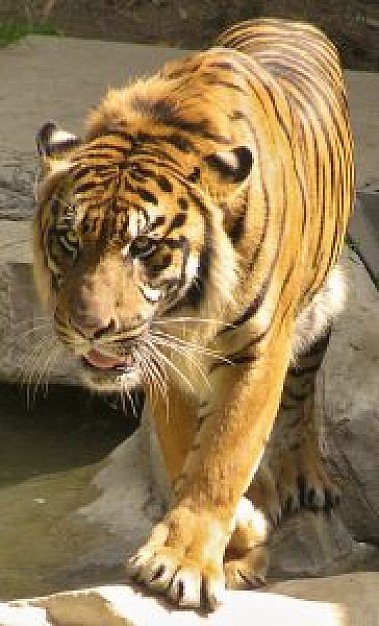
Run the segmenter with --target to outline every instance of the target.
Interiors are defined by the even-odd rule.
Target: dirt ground
[[[202,48],[208,46],[216,34],[229,24],[252,17],[271,16],[280,16],[312,22],[322,27],[339,47],[345,68],[379,71],[379,0],[89,0],[26,0],[22,2],[11,0],[0,0],[0,22],[11,18],[35,23],[48,22],[63,34],[89,38],[135,42],[153,43],[190,48]]]

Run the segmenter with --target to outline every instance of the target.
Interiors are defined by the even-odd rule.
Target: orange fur
[[[38,139],[45,166],[38,190],[39,211],[35,221],[35,273],[40,292],[54,314],[57,333],[65,344],[92,366],[86,369],[89,383],[104,391],[143,385],[154,421],[176,502],[129,565],[130,573],[152,589],[164,593],[179,605],[213,608],[222,596],[224,585],[223,559],[227,546],[240,554],[226,569],[227,582],[239,587],[261,581],[265,560],[253,550],[263,537],[254,509],[240,505],[246,492],[273,518],[278,518],[300,487],[298,503],[328,505],[331,487],[321,465],[313,419],[314,378],[325,348],[321,339],[335,309],[337,282],[331,273],[340,253],[353,200],[353,150],[342,74],[334,47],[320,32],[309,26],[268,19],[239,25],[222,36],[217,47],[165,66],[158,74],[119,90],[112,90],[88,118],[86,139],[67,147],[51,125],[43,128]],[[290,434],[288,451],[274,444],[272,465],[258,487],[249,486],[265,453],[277,412]],[[309,463],[293,451],[303,444]]]

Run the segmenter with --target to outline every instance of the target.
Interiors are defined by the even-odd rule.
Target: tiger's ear
[[[217,152],[207,156],[204,160],[207,165],[214,182],[227,192],[236,193],[244,187],[252,170],[253,160],[253,155],[250,149],[245,146],[239,146],[230,150]]]
[[[53,122],[50,121],[45,123],[37,133],[36,138],[37,149],[39,154],[45,165],[48,165],[51,160],[56,161],[67,159],[71,151],[82,143],[78,136],[58,128]]]

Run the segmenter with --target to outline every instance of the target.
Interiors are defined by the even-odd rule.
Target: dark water
[[[94,497],[91,481],[106,455],[110,452],[134,430],[136,422],[132,414],[124,415],[117,402],[94,397],[84,390],[62,387],[51,387],[47,397],[39,395],[28,408],[26,391],[12,385],[0,385],[0,600],[38,595],[65,588],[71,588],[77,584],[91,584],[117,576],[113,565],[109,565],[109,572],[97,571],[101,550],[110,550],[111,540],[97,529],[89,532],[75,516],[75,511]]]

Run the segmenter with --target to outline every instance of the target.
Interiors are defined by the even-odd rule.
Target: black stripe
[[[163,236],[163,237],[167,237],[174,230],[181,227],[185,224],[187,218],[187,214],[184,212],[180,212],[175,215],[172,219],[167,231]]]
[[[101,141],[103,142],[98,142],[94,145],[88,144],[84,150],[83,155],[78,155],[80,159],[84,155],[86,157],[94,154],[100,154],[100,155],[104,152],[102,151],[111,152],[113,157],[115,152],[124,159],[129,158],[132,151],[130,146],[123,146],[118,143],[109,143],[106,141]],[[118,134],[114,136],[118,138]]]
[[[248,271],[250,272],[253,271],[255,265],[259,257],[267,236],[271,212],[270,207],[269,196],[267,188],[265,183],[262,178],[262,189],[264,197],[264,219],[262,228],[259,239],[254,249],[253,254],[249,263]]]
[[[243,94],[247,96],[246,89],[242,86],[227,80],[223,80],[216,76],[209,76],[205,75],[205,84],[211,86],[215,85],[218,86],[222,86],[226,88]]]
[[[233,361],[233,365],[248,364],[254,362],[256,359],[255,355],[241,355],[239,356],[234,358]]]
[[[166,218],[163,216],[157,216],[154,220],[153,222],[149,223],[143,233],[140,234],[145,234],[153,232],[153,231],[161,226],[166,222]]]
[[[133,190],[133,191],[139,195],[141,199],[145,201],[146,202],[156,205],[158,205],[158,199],[153,193],[148,190],[144,188],[137,188]]]
[[[295,267],[295,263],[292,263],[287,272],[282,284],[278,297],[277,308],[268,325],[260,334],[255,336],[242,348],[236,352],[226,356],[226,361],[232,361],[233,363],[252,362],[256,359],[255,355],[249,355],[243,354],[248,350],[256,346],[267,337],[273,326],[276,317],[276,313],[279,309],[280,304],[285,288],[289,282],[290,278],[294,271]],[[280,328],[287,314],[293,303],[291,302],[287,306],[282,315],[279,325]],[[227,326],[217,333],[220,335],[229,330],[233,330],[233,326]],[[221,362],[214,362],[211,367],[211,371],[224,364]]]
[[[237,246],[239,242],[240,242],[246,231],[246,217],[249,204],[248,200],[246,198],[243,208],[242,212],[232,221],[232,225],[230,229],[229,229],[227,233],[233,245]],[[225,211],[221,205],[221,209]]]
[[[192,189],[188,188],[187,191],[193,203],[198,209],[204,221],[204,240],[202,248],[199,255],[199,265],[197,275],[191,284],[183,294],[175,297],[174,301],[169,304],[165,312],[173,313],[176,309],[186,305],[197,308],[205,297],[206,286],[209,278],[210,262],[212,251],[212,230],[210,218],[205,205]],[[186,252],[183,256],[182,273],[181,272],[180,286],[185,288],[186,280],[186,266],[189,255],[189,246]]]
[[[178,204],[179,208],[183,211],[187,211],[188,209],[188,200],[184,197],[179,197],[178,200]]]
[[[92,181],[85,182],[75,187],[75,194],[80,194],[85,193],[90,190],[91,190],[97,186],[97,184],[95,180],[90,180]]]
[[[201,120],[195,120],[187,119],[181,116],[175,101],[171,102],[167,99],[163,99],[155,101],[150,101],[145,98],[135,96],[134,100],[136,104],[136,108],[142,108],[152,116],[168,126],[178,130],[201,136],[225,143],[229,143],[229,140],[214,133],[210,130],[209,120],[205,119]],[[135,138],[140,141],[142,137],[146,139],[142,132]],[[179,136],[171,135],[171,140],[179,140]],[[157,141],[156,136],[152,141]],[[180,137],[180,143],[184,140]]]
[[[276,267],[278,260],[284,233],[285,215],[285,211],[283,211],[282,216],[277,246],[268,271],[258,291],[252,301],[246,309],[232,322],[232,326],[235,327],[242,325],[249,319],[255,315],[261,306],[266,296],[271,283],[272,276]]]
[[[136,144],[136,140],[135,136],[125,131],[120,128],[113,131],[108,130],[100,134],[89,137],[89,140],[94,142],[97,146],[97,142],[102,143],[102,139],[107,137],[120,139],[126,143],[130,145],[131,148],[134,148]]]
[[[193,143],[189,138],[183,136],[178,133],[171,133],[171,134],[163,136],[162,139],[170,144],[182,152],[187,153],[193,152],[197,152]]]
[[[166,165],[166,167],[173,166],[178,166],[178,161],[173,157],[171,152],[168,152],[162,148],[162,144],[160,142],[159,146],[149,147],[151,146],[143,146],[138,149],[138,158],[145,156],[149,157],[153,159],[161,159],[162,162],[152,161],[157,166],[162,166]]]
[[[158,121],[166,124],[175,113],[175,103],[169,100],[167,96],[159,99],[153,99],[146,95],[142,95],[137,93],[133,97],[131,101],[132,106],[138,111],[153,117],[155,121]]]
[[[172,261],[172,254],[170,253],[166,253],[162,258],[160,261],[154,262],[150,270],[154,278],[156,278],[165,270],[169,267]]]
[[[187,292],[185,299],[186,303],[195,308],[198,308],[205,296],[206,285],[207,285],[209,279],[211,259],[213,248],[213,241],[211,220],[206,207],[200,199],[195,196],[191,190],[188,190],[192,200],[197,204],[204,222],[204,238],[203,245],[200,252],[198,272],[195,280]]]
[[[235,65],[230,61],[225,60],[219,61],[212,61],[212,62],[208,64],[208,67],[214,68],[218,70],[224,70],[233,73],[233,74],[237,72],[237,69]]]
[[[156,181],[161,190],[170,194],[173,190],[172,184],[166,176],[162,174],[158,174],[157,176],[156,174]]]
[[[181,131],[187,132],[193,135],[199,135],[204,138],[211,139],[224,145],[228,145],[232,142],[228,137],[217,134],[212,131],[210,126],[210,122],[208,119],[204,119],[195,121],[180,116],[176,110],[173,110],[171,116],[165,121],[169,126]]]
[[[85,163],[85,167],[89,167],[92,169],[96,166],[100,167],[109,168],[109,166],[113,166],[117,165],[111,160],[114,159],[114,151],[111,152],[107,151],[99,151],[91,148],[91,151],[87,151],[81,154],[77,157],[72,159],[73,167],[82,166],[84,160]],[[96,163],[93,165],[87,165],[88,161],[90,164],[92,160]]]
[[[146,133],[139,132],[136,137],[139,145],[142,144],[160,145],[163,143],[167,143],[171,145],[180,151],[185,153],[189,153],[195,151],[194,145],[190,138],[186,137],[179,133],[175,132],[170,132],[167,134],[155,134],[153,135]]]
[[[106,166],[94,163],[96,164],[78,166],[72,173],[72,178],[74,182],[81,178],[94,173],[98,174],[100,173],[107,174],[110,169]]]

